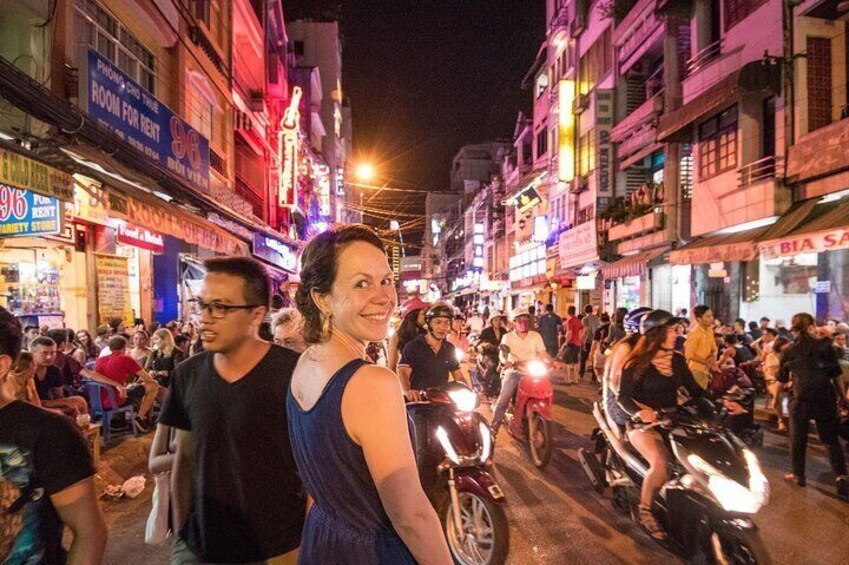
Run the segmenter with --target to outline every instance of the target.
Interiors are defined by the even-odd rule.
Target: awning
[[[677,265],[710,264],[708,263],[743,261],[750,261],[757,257],[756,241],[769,227],[760,227],[735,233],[702,237],[670,252],[670,264]]]
[[[646,272],[647,264],[667,251],[668,247],[663,247],[646,251],[633,255],[625,257],[606,266],[602,267],[601,271],[604,279],[612,279],[630,276],[641,276]]]
[[[785,222],[789,227],[792,222],[784,220],[793,216],[792,227],[782,232],[770,230],[758,239],[758,248],[764,258],[787,257],[805,253],[815,253],[849,248],[849,199],[820,203],[816,198],[797,205],[781,218],[778,223]]]
[[[719,111],[731,104],[738,98],[740,91],[738,84],[739,69],[723,79],[689,102],[677,109],[662,115],[659,119],[657,131],[657,141],[691,141],[691,136],[689,127],[695,122],[702,118]]]

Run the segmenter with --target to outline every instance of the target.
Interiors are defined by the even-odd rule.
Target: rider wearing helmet
[[[643,424],[655,423],[658,418],[656,410],[674,408],[677,404],[677,392],[684,386],[692,397],[703,397],[708,394],[695,380],[683,356],[674,350],[677,334],[676,327],[682,320],[663,310],[653,310],[642,318],[640,325],[640,337],[625,362],[618,399],[620,407],[635,420]],[[642,484],[639,511],[640,522],[654,539],[665,539],[666,533],[654,517],[651,509],[654,498],[666,481],[668,454],[662,438],[656,429],[642,429],[637,425],[630,424],[627,438],[650,465]],[[727,402],[726,406],[733,411],[743,411],[739,404]]]
[[[515,328],[502,337],[501,344],[508,346],[510,350],[509,354],[499,353],[501,361],[507,370],[503,376],[501,391],[493,412],[492,427],[493,434],[497,434],[507,408],[517,388],[522,375],[511,369],[515,362],[521,362],[533,359],[549,359],[548,354],[541,336],[538,332],[531,330],[531,317],[529,311],[524,308],[518,308],[510,314]]]
[[[453,346],[447,339],[455,313],[452,307],[444,303],[436,303],[425,312],[425,321],[427,333],[416,338],[404,346],[398,366],[398,373],[404,393],[412,401],[418,401],[421,397],[421,390],[438,387],[447,383],[452,376],[454,380],[463,381],[470,385],[462,372]]]

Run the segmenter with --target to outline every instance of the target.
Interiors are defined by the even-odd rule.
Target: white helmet
[[[523,316],[530,316],[528,309],[524,307],[518,308],[511,311],[510,317],[511,321],[515,321],[518,317]]]

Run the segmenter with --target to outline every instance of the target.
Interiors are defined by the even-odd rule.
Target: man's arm
[[[451,376],[454,381],[458,381],[464,383],[472,389],[472,385],[471,380],[462,367],[451,371]]]
[[[177,428],[175,436],[175,449],[174,462],[171,475],[172,524],[174,524],[174,531],[180,531],[187,520],[194,496],[193,487],[194,465],[191,432]]]
[[[93,370],[85,369],[80,370],[80,376],[85,379],[101,383],[115,388],[118,394],[119,400],[122,400],[126,398],[126,388],[119,383]]]
[[[65,489],[51,496],[51,501],[63,523],[67,525],[73,534],[73,539],[68,556],[68,565],[101,563],[105,550],[107,538],[107,530],[105,522],[97,501],[93,478],[89,477],[72,485]]]

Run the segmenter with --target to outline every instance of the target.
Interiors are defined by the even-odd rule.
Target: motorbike
[[[505,414],[504,425],[510,434],[520,440],[527,440],[531,460],[536,467],[542,469],[550,462],[553,452],[553,434],[551,425],[554,389],[550,379],[550,367],[542,360],[534,359],[515,363],[510,370],[518,372],[521,376],[516,392]],[[501,344],[500,348],[508,357],[510,353],[508,345]]]
[[[768,553],[751,518],[769,501],[769,485],[756,456],[723,424],[728,412],[723,408],[717,410],[710,400],[692,399],[677,408],[658,411],[658,421],[649,425],[634,424],[645,430],[655,428],[660,431],[670,455],[669,460],[670,477],[659,492],[654,504],[655,515],[667,532],[666,540],[658,543],[696,563],[751,564],[771,563]],[[599,427],[591,434],[596,448],[578,450],[581,465],[596,490],[603,495],[610,488],[613,506],[639,523],[638,510],[641,485],[648,466],[617,425],[608,421],[599,403],[594,404],[593,414]]]
[[[489,426],[485,419],[475,411],[479,404],[479,396],[462,382],[452,382],[444,387],[422,391],[422,402],[409,402],[407,407],[414,425],[417,457],[422,485],[440,520],[454,562],[460,565],[499,565],[505,563],[509,549],[509,529],[503,506],[506,498],[491,472],[494,442]]]

